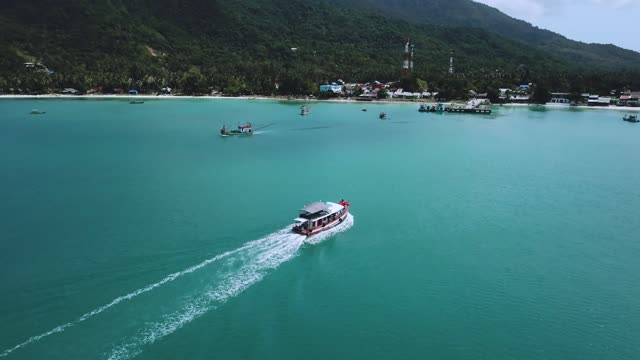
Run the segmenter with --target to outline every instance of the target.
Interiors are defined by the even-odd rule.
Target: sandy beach
[[[231,96],[209,95],[200,96],[186,95],[142,95],[108,94],[72,95],[52,94],[45,94],[41,95],[0,95],[0,100],[5,99],[119,99],[128,100],[139,99],[156,100],[160,99],[167,100],[194,99],[217,100],[257,100],[280,101],[305,102],[357,103],[368,104],[385,104],[385,103],[414,105],[425,104],[435,104],[440,103],[431,99],[425,100],[420,100],[414,99],[410,100],[400,99],[395,99],[364,101],[347,98],[320,100],[316,98],[289,98],[285,96]],[[532,104],[504,103],[506,104],[493,104],[493,106],[516,107],[541,107],[553,109],[569,109],[612,110],[626,112],[640,112],[640,107],[620,107],[616,106],[600,107],[596,107],[583,105],[573,106],[562,104],[545,104],[547,105]],[[450,101],[441,103],[448,104],[464,104],[464,101]]]

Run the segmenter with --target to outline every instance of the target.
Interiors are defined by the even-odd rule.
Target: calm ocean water
[[[619,111],[495,107],[492,116],[417,113],[417,105],[311,103],[311,116],[298,116],[300,103],[240,100],[149,100],[138,106],[123,100],[1,100],[0,107],[0,359],[220,359],[638,359],[640,353],[640,126],[623,122]],[[351,201],[353,218],[341,228],[310,243],[286,231],[302,205],[316,200],[337,201],[342,197]],[[221,138],[216,134],[223,122],[232,125],[251,120],[258,132],[253,138]],[[378,121],[377,112],[386,111],[391,119]],[[43,115],[28,115],[32,108],[48,111]]]

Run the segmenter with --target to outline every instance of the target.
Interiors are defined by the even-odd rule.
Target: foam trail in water
[[[269,272],[296,255],[298,249],[303,243],[316,244],[338,233],[349,229],[354,223],[352,215],[348,215],[347,219],[341,224],[333,228],[308,238],[291,233],[289,228],[260,240],[258,244],[235,254],[226,261],[230,264],[240,264],[239,266],[222,275],[220,281],[200,294],[188,300],[178,311],[162,316],[161,320],[151,324],[112,350],[108,358],[110,360],[122,360],[134,357],[143,351],[143,347],[149,345],[181,328],[195,319],[214,309],[231,298],[236,296],[249,287],[263,279]]]
[[[158,282],[136,290],[128,294],[119,297],[113,300],[109,303],[84,314],[75,320],[58,326],[44,333],[34,336],[15,346],[0,353],[0,357],[4,357],[17,350],[32,343],[40,340],[50,335],[64,331],[65,329],[78,324],[126,300],[129,300],[137,296],[150,291],[182,276],[193,272],[211,263],[256,245],[254,242],[250,242],[240,248],[215,256],[182,271],[171,274],[167,276]]]
[[[313,245],[317,244],[331,237],[336,234],[347,230],[352,227],[354,223],[354,219],[352,214],[348,214],[344,221],[336,227],[330,229],[309,237],[305,241],[305,243]]]

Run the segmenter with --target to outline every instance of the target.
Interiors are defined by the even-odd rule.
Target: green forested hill
[[[585,66],[592,66],[609,70],[637,68],[640,57],[640,53],[610,45],[590,44],[574,41],[556,33],[536,27],[524,21],[513,18],[489,6],[469,0],[352,0],[347,2],[339,0],[326,0],[338,6],[346,6],[357,9],[372,10],[376,12],[418,24],[431,24],[447,26],[456,26],[483,29],[526,44],[537,49],[552,53],[558,58],[568,62]]]
[[[411,36],[416,45],[415,75],[427,80],[431,88],[450,86],[479,88],[504,86],[525,81],[547,82],[551,86],[568,90],[573,82],[574,87],[608,89],[640,83],[636,74],[627,71],[607,72],[587,70],[590,64],[571,61],[550,51],[482,29],[416,23],[360,9],[349,9],[328,3],[304,0],[42,0],[36,3],[13,0],[0,1],[0,77],[0,89],[17,88],[40,92],[66,87],[87,88],[102,84],[106,89],[136,87],[146,91],[156,91],[163,86],[170,86],[186,93],[206,93],[214,89],[230,93],[275,93],[274,83],[280,83],[280,93],[307,93],[316,89],[317,83],[341,78],[347,81],[395,80],[399,78],[404,36]],[[22,66],[25,61],[38,61],[55,72],[51,75]],[[450,50],[455,52],[457,76],[452,78],[446,76]],[[597,48],[603,57],[611,52],[603,46]],[[636,59],[631,51],[628,59]]]

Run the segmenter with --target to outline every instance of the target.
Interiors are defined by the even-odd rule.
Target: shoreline
[[[367,104],[402,104],[409,105],[430,104],[444,103],[445,104],[464,104],[464,102],[458,101],[438,102],[430,99],[425,101],[407,100],[382,100],[364,101],[353,99],[328,99],[320,100],[316,98],[290,98],[282,96],[225,96],[207,95],[203,96],[185,95],[133,95],[119,94],[75,95],[48,94],[41,95],[0,95],[0,100],[8,99],[114,99],[125,100],[142,99],[146,100],[161,99],[183,100],[188,99],[219,100],[258,100],[277,101],[346,103],[352,104],[356,103]],[[598,107],[582,105],[574,106],[562,104],[530,104],[507,103],[503,104],[492,104],[492,107],[518,107],[554,109],[578,109],[601,110],[608,110],[632,112],[640,112],[640,107],[620,107],[616,106]]]

